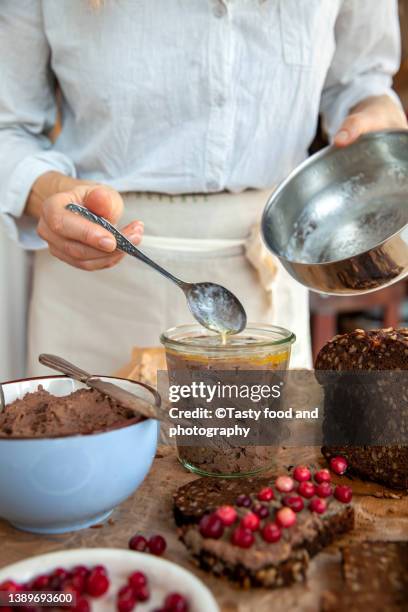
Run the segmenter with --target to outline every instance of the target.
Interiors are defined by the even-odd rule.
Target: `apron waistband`
[[[143,221],[145,225],[145,240],[168,239],[167,246],[171,246],[172,241],[180,239],[180,247],[188,241],[192,241],[198,246],[200,241],[203,248],[208,248],[207,242],[217,243],[221,242],[228,246],[225,241],[233,241],[242,245],[249,235],[252,226],[260,222],[261,216],[271,191],[248,190],[238,194],[226,192],[214,194],[200,194],[171,196],[151,193],[122,193],[125,205],[124,223],[128,223],[136,219]],[[191,250],[191,243],[186,247]]]

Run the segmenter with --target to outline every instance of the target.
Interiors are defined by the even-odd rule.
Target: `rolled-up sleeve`
[[[392,88],[392,79],[400,64],[400,36],[397,0],[344,0],[337,20],[335,30],[336,48],[326,81],[322,96],[321,107],[325,127],[330,137],[333,137],[352,108],[361,101],[371,96],[388,95],[399,104],[399,98]]]
[[[71,160],[60,152],[54,150],[47,134],[55,124],[56,116],[55,83],[50,66],[50,51],[44,31],[41,6],[41,0],[2,0],[0,14],[0,210],[1,218],[9,234],[26,248],[40,248],[43,244],[37,236],[35,230],[35,221],[24,215],[25,204],[33,183],[41,175],[51,170],[55,170],[71,176],[75,176],[75,167]]]

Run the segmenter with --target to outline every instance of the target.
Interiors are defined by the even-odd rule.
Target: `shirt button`
[[[214,15],[218,18],[224,17],[227,12],[227,8],[224,3],[220,0],[216,0],[217,3],[216,4],[214,8]]]
[[[226,100],[225,96],[222,94],[220,94],[216,96],[214,100],[216,106],[221,107],[225,104]]]
[[[215,191],[219,189],[218,183],[214,180],[211,180],[207,182],[207,187],[209,191]]]

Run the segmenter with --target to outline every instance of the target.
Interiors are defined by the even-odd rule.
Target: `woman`
[[[126,360],[132,345],[157,345],[159,333],[168,326],[190,321],[182,293],[154,272],[117,252],[111,234],[65,210],[67,202],[77,201],[124,228],[124,233],[137,245],[143,237],[144,251],[184,280],[211,280],[228,286],[242,299],[251,320],[286,325],[299,335],[293,364],[309,365],[307,292],[261,252],[255,228],[269,193],[307,154],[321,111],[328,134],[338,146],[347,146],[363,133],[377,129],[406,127],[406,120],[390,83],[399,63],[399,36],[396,0],[169,0],[160,4],[145,0],[107,0],[96,9],[88,0],[3,0],[0,18],[0,204],[5,224],[24,248],[36,249],[29,327],[29,373],[36,373],[38,352],[57,352],[94,371],[110,372]],[[56,119],[55,81],[61,90],[62,132],[52,145],[47,136]]]

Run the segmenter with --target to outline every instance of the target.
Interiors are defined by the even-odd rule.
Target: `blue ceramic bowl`
[[[99,433],[49,438],[0,438],[0,516],[17,528],[36,533],[61,533],[81,529],[106,520],[114,508],[132,494],[140,485],[149,471],[156,451],[159,429],[158,421],[148,419],[138,423],[129,422],[122,426]],[[36,390],[40,384],[51,393],[58,396],[66,395],[85,386],[65,376],[37,378],[2,384],[6,404]],[[113,382],[153,403],[155,398],[149,389],[133,381],[107,377],[103,379]]]

